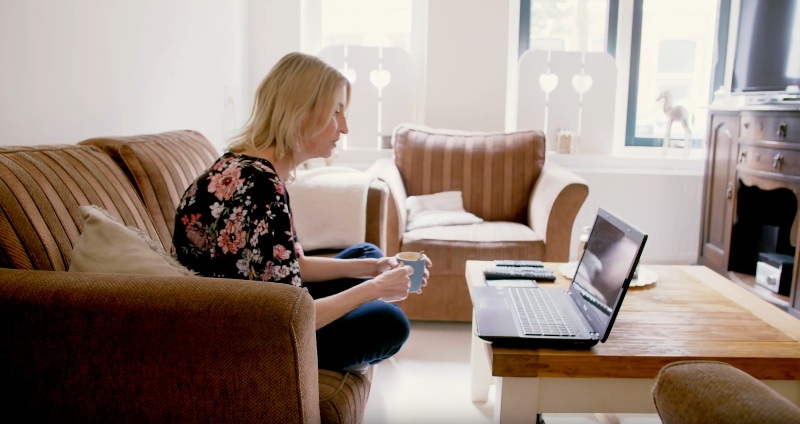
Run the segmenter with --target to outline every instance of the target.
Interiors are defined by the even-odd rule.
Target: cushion
[[[305,251],[312,251],[320,249],[342,249],[365,241],[367,215],[367,194],[372,177],[365,173],[351,168],[341,167],[322,167],[309,170],[297,170],[294,181],[287,183],[294,223],[299,241]]]
[[[406,199],[406,208],[408,212],[408,220],[406,230],[411,231],[420,228],[440,226],[471,224],[483,222],[483,220],[477,216],[464,210],[462,193],[459,191],[449,191],[427,195],[411,196]]]
[[[138,230],[124,225],[113,218],[104,210],[96,206],[80,206],[79,212],[82,223],[82,232],[72,249],[69,271],[76,272],[143,274],[173,276],[190,276],[195,274],[182,266],[163,251],[161,247]]]

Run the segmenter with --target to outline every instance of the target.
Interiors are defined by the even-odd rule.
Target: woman
[[[400,266],[394,258],[385,257],[376,246],[366,243],[350,247],[334,258],[306,257],[296,237],[289,201],[284,182],[291,179],[297,165],[309,159],[330,157],[341,134],[348,133],[345,111],[350,99],[350,83],[340,72],[315,57],[291,52],[277,63],[258,87],[251,117],[239,136],[232,141],[228,151],[188,187],[178,207],[173,239],[178,259],[183,265],[204,276],[256,280],[305,286],[315,300],[319,367],[327,369],[363,372],[369,364],[375,364],[395,354],[406,340],[410,330],[408,321],[398,306],[388,303],[408,297],[410,266]]]

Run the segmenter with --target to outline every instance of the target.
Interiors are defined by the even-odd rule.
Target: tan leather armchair
[[[425,251],[433,263],[429,284],[421,295],[413,294],[399,305],[411,319],[443,321],[471,321],[472,306],[465,280],[465,264],[466,260],[531,259],[560,262],[568,260],[573,225],[576,216],[588,195],[588,186],[582,178],[554,163],[545,161],[545,136],[541,131],[528,130],[505,133],[482,133],[440,129],[405,124],[396,128],[393,135],[394,153],[392,157],[378,160],[368,171],[388,183],[394,205],[393,214],[388,218],[387,255],[401,251]],[[439,193],[446,191],[462,191],[465,210],[485,220],[477,224],[428,227],[408,231],[405,201],[410,196]]]

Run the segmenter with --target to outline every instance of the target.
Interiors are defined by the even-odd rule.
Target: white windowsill
[[[568,169],[580,172],[616,172],[622,174],[640,174],[703,175],[705,167],[705,149],[694,149],[688,157],[682,150],[676,149],[669,151],[663,156],[661,148],[641,148],[639,149],[628,149],[623,152],[612,154],[558,154],[554,152],[548,152],[546,158]],[[332,165],[365,170],[378,159],[384,157],[391,157],[393,151],[389,150],[354,149],[336,152],[333,158]],[[321,159],[309,160],[309,166],[313,168],[323,166],[325,162]]]
[[[648,148],[648,154],[628,153],[620,153],[604,155],[600,154],[558,154],[554,152],[548,152],[547,159],[573,171],[584,172],[616,172],[622,174],[652,174],[657,175],[661,174],[678,175],[703,175],[705,168],[705,152],[699,149],[687,157],[684,152],[679,150],[670,151],[665,155],[661,155],[661,148]]]

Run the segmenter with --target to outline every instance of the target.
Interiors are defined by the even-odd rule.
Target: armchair
[[[653,399],[660,418],[664,424],[711,423],[781,423],[800,422],[800,408],[757,379],[727,363],[714,361],[679,361],[664,366],[658,374],[653,390]]]
[[[471,321],[472,307],[465,279],[465,264],[466,260],[535,259],[546,261],[568,261],[570,241],[575,217],[588,195],[588,187],[585,181],[574,173],[545,160],[545,135],[539,131],[528,130],[505,133],[480,133],[439,129],[403,124],[396,128],[393,135],[394,157],[379,159],[368,171],[388,184],[394,206],[388,219],[387,254],[391,255],[399,251],[425,251],[433,263],[429,284],[422,295],[413,295],[398,304],[411,319],[442,321]],[[447,191],[462,191],[465,210],[483,219],[481,223],[408,229],[406,203],[407,197],[438,193]]]

